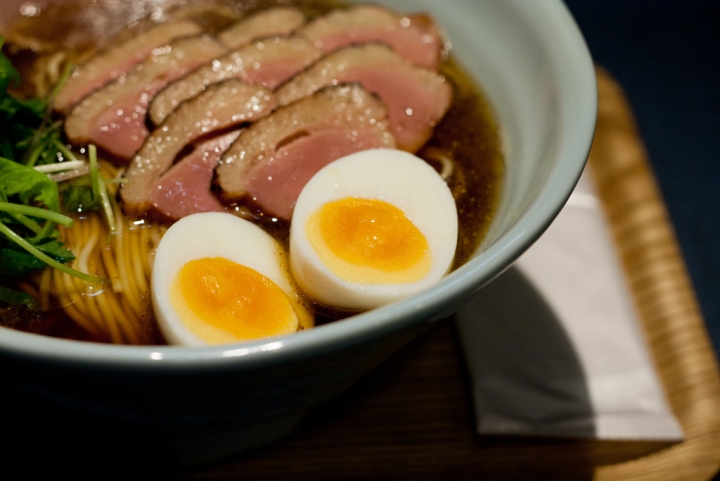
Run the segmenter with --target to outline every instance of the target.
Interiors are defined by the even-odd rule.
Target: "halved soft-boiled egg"
[[[373,149],[352,154],[331,163],[316,173],[303,189],[294,208],[290,236],[290,257],[291,269],[298,284],[305,292],[317,300],[330,306],[352,309],[370,309],[413,295],[439,281],[450,269],[456,250],[458,231],[458,220],[455,202],[447,185],[434,169],[420,158],[403,151],[388,149]]]
[[[188,216],[172,225],[159,243],[154,262],[152,278],[152,297],[158,324],[167,341],[173,344],[195,345],[227,343],[292,333],[299,329],[312,326],[312,316],[300,303],[300,298],[293,288],[281,247],[271,236],[252,223],[227,213],[202,213]]]

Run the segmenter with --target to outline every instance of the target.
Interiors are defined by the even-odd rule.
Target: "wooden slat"
[[[679,247],[634,121],[631,109],[620,87],[607,72],[598,68],[599,109],[598,124],[590,162],[612,229],[655,361],[673,410],[682,425],[686,438],[684,442],[656,454],[627,463],[603,467],[597,471],[597,479],[665,479],[686,480],[707,479],[717,472],[720,462],[720,381],[717,364]]]

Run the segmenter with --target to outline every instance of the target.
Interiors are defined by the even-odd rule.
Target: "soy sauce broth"
[[[8,41],[4,49],[21,71],[25,80],[19,91],[27,95],[47,95],[48,87],[38,89],[36,79],[56,63],[69,62],[78,64],[115,42],[123,41],[150,24],[171,18],[190,17],[199,21],[209,33],[216,33],[227,27],[240,16],[271,6],[297,6],[310,20],[346,3],[324,0],[206,0],[164,0],[143,2],[115,0],[88,3],[81,0],[66,0],[60,4],[53,4],[36,16],[18,19],[5,35]],[[449,52],[439,69],[453,87],[453,102],[444,118],[435,128],[434,135],[417,154],[441,172],[451,166],[452,173],[446,179],[456,201],[459,219],[459,238],[453,270],[466,262],[480,246],[496,211],[502,189],[505,166],[497,126],[492,114],[492,108],[476,81],[467,74],[458,60]],[[50,315],[29,321],[15,322],[14,328],[58,337],[83,338],[82,331],[63,325],[62,317],[55,311]],[[317,325],[348,317],[354,313],[325,307],[307,300],[315,314]],[[255,219],[284,245],[288,245],[289,223],[269,224],[259,212]],[[153,343],[164,343],[155,331],[151,337]],[[104,339],[87,339],[98,343]]]

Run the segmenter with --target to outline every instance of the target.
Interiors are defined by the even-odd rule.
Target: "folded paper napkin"
[[[456,318],[472,379],[478,432],[482,434],[502,434],[593,437],[603,439],[682,440],[682,431],[667,404],[643,337],[638,319],[592,180],[586,171],[565,207],[545,234],[504,274],[481,291],[458,313]]]

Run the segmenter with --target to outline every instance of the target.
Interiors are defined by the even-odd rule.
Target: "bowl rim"
[[[557,160],[542,188],[527,209],[509,229],[497,238],[493,244],[476,257],[451,273],[433,287],[413,297],[336,322],[294,334],[235,344],[201,347],[169,346],[122,346],[53,338],[0,327],[0,354],[28,358],[44,362],[79,364],[110,368],[133,368],[157,370],[200,369],[230,362],[239,362],[248,367],[261,363],[276,362],[306,356],[320,348],[326,353],[330,345],[336,349],[377,337],[379,333],[398,330],[418,322],[415,315],[420,312],[427,318],[428,310],[434,310],[432,314],[447,314],[442,309],[477,290],[505,270],[543,233],[566,202],[582,172],[592,142],[597,112],[596,82],[593,64],[587,45],[572,15],[561,0],[547,0],[543,2],[533,2],[533,8],[540,11],[557,28],[549,29],[547,40],[551,38],[553,47],[559,49],[559,54],[574,66],[571,72],[555,72],[562,76],[571,76],[571,83],[587,103],[573,125],[574,135]]]

